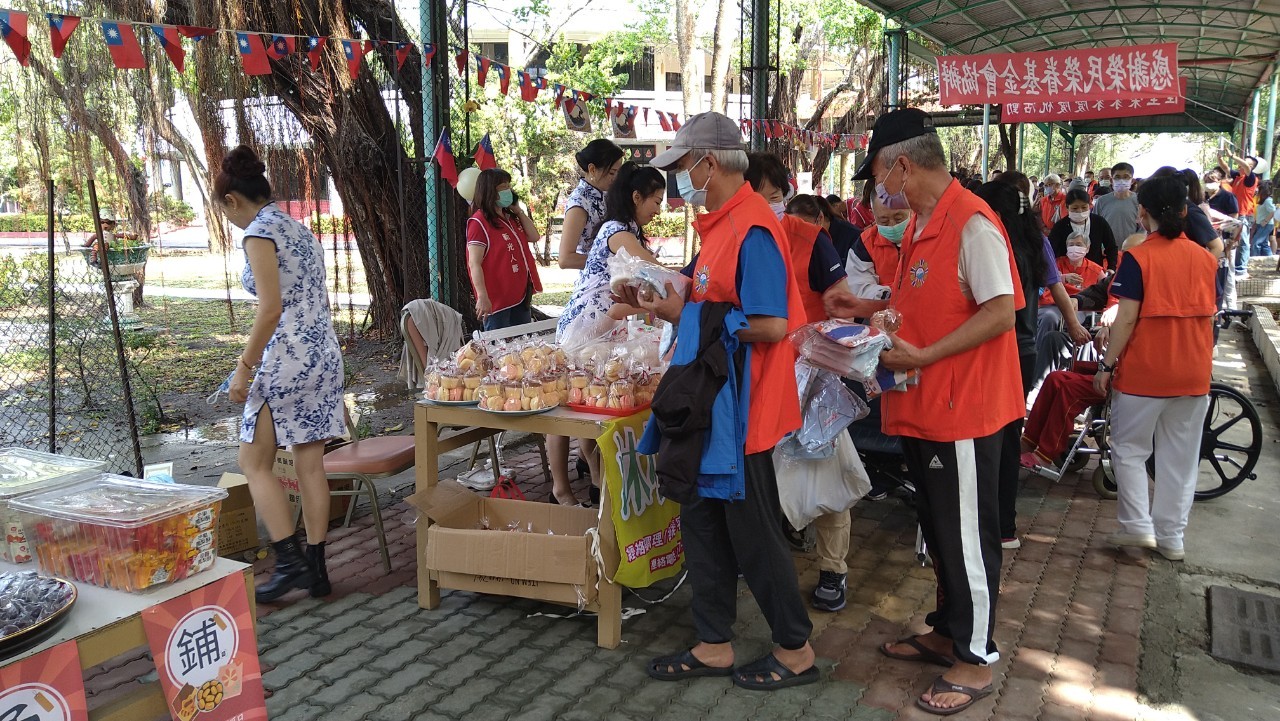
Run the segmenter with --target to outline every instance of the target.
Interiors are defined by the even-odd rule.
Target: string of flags
[[[358,76],[364,56],[379,47],[394,47],[397,72],[412,54],[420,53],[428,64],[435,55],[435,46],[428,44],[420,50],[413,42],[264,33],[196,26],[137,23],[108,19],[46,13],[53,58],[60,58],[73,34],[84,23],[98,26],[113,63],[117,69],[144,69],[146,65],[138,33],[151,33],[179,73],[185,70],[184,38],[198,42],[217,33],[234,33],[243,70],[248,75],[269,75],[272,71],[270,60],[281,60],[296,53],[307,54],[311,71],[318,71],[326,44],[332,39],[340,43],[352,80]],[[29,13],[0,8],[0,35],[23,67],[29,66],[31,49]]]
[[[53,58],[61,57],[71,37],[82,24],[97,25],[116,69],[141,69],[147,67],[138,35],[149,31],[179,73],[185,70],[184,38],[196,43],[217,33],[234,33],[242,68],[248,76],[271,74],[271,63],[295,54],[306,54],[311,71],[317,71],[330,40],[338,41],[352,79],[357,78],[365,55],[377,48],[394,47],[397,72],[412,54],[421,54],[425,66],[431,62],[437,50],[431,43],[419,48],[413,42],[279,34],[196,26],[134,23],[119,20],[47,13],[46,17]],[[641,117],[648,126],[654,117],[664,132],[678,132],[683,122],[677,113],[627,103],[612,97],[604,97],[556,83],[527,70],[520,70],[464,48],[450,47],[459,75],[465,76],[474,65],[477,83],[483,88],[492,76],[496,78],[498,93],[508,95],[513,79],[523,101],[535,102],[543,91],[551,91],[553,106],[564,113],[566,124],[572,131],[591,132],[590,108],[600,104],[616,138],[636,138],[635,123]],[[767,140],[781,140],[809,148],[824,147],[839,153],[867,148],[867,136],[820,132],[769,119],[744,119],[741,126],[745,135],[759,129]],[[29,13],[0,8],[0,35],[24,67],[29,65],[31,50]]]

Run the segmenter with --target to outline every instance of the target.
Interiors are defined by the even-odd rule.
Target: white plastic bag
[[[666,298],[666,287],[669,282],[681,297],[687,299],[689,295],[690,279],[678,271],[634,256],[625,249],[621,249],[606,261],[610,276],[610,288],[613,293],[620,294],[625,287],[640,288],[646,286],[650,288],[662,298]]]
[[[803,529],[821,515],[847,510],[871,490],[870,479],[851,439],[846,432],[835,441],[836,453],[829,458],[814,460],[798,458],[775,449],[773,460],[782,510],[794,528]]]

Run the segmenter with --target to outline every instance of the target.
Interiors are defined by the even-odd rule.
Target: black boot
[[[332,590],[327,573],[325,561],[325,542],[316,545],[306,544],[305,549],[306,559],[315,571],[315,582],[310,585],[309,592],[312,598],[317,598],[331,595]]]
[[[276,553],[275,569],[270,579],[255,588],[255,598],[258,603],[268,603],[277,599],[295,588],[309,588],[316,580],[316,575],[309,562],[303,555],[296,538],[290,535],[284,539],[271,543]]]

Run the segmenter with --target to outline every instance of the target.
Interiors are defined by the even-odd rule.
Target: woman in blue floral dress
[[[559,267],[566,269],[583,269],[592,243],[604,219],[605,209],[605,194],[612,185],[623,162],[624,151],[609,140],[601,138],[592,141],[575,154],[575,160],[583,176],[567,198],[558,259]]]
[[[323,461],[324,443],[343,434],[343,363],[328,304],[322,246],[312,233],[271,202],[272,189],[264,174],[265,166],[251,148],[239,146],[226,155],[214,189],[228,219],[244,231],[245,268],[241,279],[246,290],[258,298],[258,312],[230,386],[230,399],[245,403],[239,459],[257,509],[267,527],[276,553],[276,567],[271,579],[255,588],[258,602],[271,602],[294,588],[308,588],[312,596],[328,595],[330,588],[324,561],[324,545],[329,519],[330,497]],[[307,539],[305,552],[294,537],[293,517],[288,500],[273,471],[277,446],[292,447],[301,494]]]
[[[557,331],[557,340],[595,338],[617,327],[626,316],[642,311],[610,301],[610,275],[607,263],[611,256],[624,249],[633,256],[656,262],[641,229],[660,212],[666,186],[664,178],[656,169],[627,161],[619,169],[616,180],[607,194],[605,218],[591,246],[585,268],[578,278],[568,305],[560,316]],[[553,491],[551,500],[561,503],[574,503],[572,490],[569,485],[567,472],[557,473],[564,465],[557,464],[552,458]],[[594,439],[579,438],[579,446],[590,467],[593,483],[598,484],[601,477]],[[565,448],[567,465],[567,442]]]

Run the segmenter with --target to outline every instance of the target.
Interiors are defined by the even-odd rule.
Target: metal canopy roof
[[[1070,48],[1177,42],[1180,72],[1187,82],[1187,108],[1184,114],[1073,122],[1072,127],[1078,133],[1123,132],[1231,132],[1237,119],[1245,119],[1252,91],[1268,80],[1280,54],[1280,0],[1181,0],[1141,3],[1136,0],[859,0],[907,29],[921,34],[942,46],[946,54],[971,54],[993,52],[1028,52]]]

